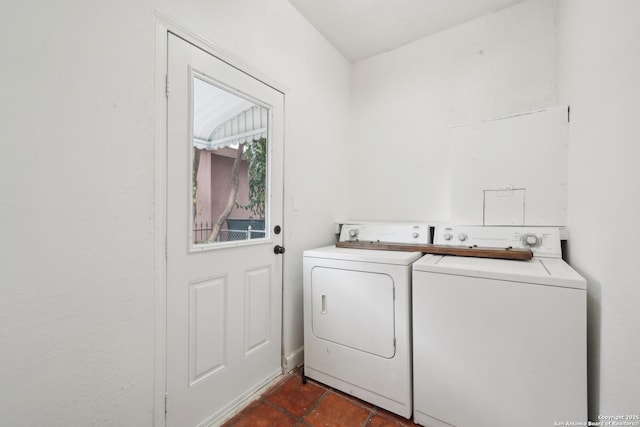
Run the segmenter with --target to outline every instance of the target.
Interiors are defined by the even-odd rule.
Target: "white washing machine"
[[[437,227],[434,238],[434,244],[505,248],[531,248],[535,256],[529,261],[427,255],[413,264],[414,422],[429,427],[533,427],[558,425],[570,421],[587,423],[586,338],[586,281],[561,259],[560,235],[558,228],[523,227]]]
[[[401,252],[328,247],[304,251],[303,262],[304,314],[304,375],[325,384],[407,418],[412,415],[411,336],[411,265],[423,255],[419,252]],[[405,243],[430,243],[430,231],[427,224],[349,224],[342,227],[340,241],[354,240]]]

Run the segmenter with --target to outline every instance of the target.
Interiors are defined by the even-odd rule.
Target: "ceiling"
[[[289,0],[292,5],[339,51],[352,63],[396,48],[413,41],[492,12],[508,7],[524,0]]]

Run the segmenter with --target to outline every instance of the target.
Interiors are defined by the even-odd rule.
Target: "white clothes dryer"
[[[526,227],[437,227],[433,241],[439,245],[457,245],[502,248],[530,248],[535,256],[529,261],[427,255],[413,265],[414,422],[429,427],[534,427],[559,425],[570,421],[587,423],[586,338],[586,281],[561,259],[560,235],[558,228]]]
[[[308,377],[407,418],[412,415],[411,334],[411,265],[423,255],[419,252],[401,252],[328,247],[304,251],[303,262],[304,313],[304,376]],[[340,241],[354,240],[405,243],[430,243],[430,230],[427,224],[349,224],[342,227]]]

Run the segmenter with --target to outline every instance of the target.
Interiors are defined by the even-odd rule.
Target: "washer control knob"
[[[450,240],[454,237],[453,236],[451,233],[445,233],[443,236],[445,240],[449,241]]]
[[[527,233],[522,235],[520,241],[521,239],[522,244],[526,247],[532,248],[540,246],[542,242],[541,238],[540,238],[534,234],[530,233]]]
[[[358,235],[358,229],[353,228],[355,229],[349,229],[349,234],[350,238],[356,238]]]
[[[467,240],[467,236],[468,237],[465,233],[461,233],[458,235],[458,239],[461,241],[463,241]]]
[[[412,234],[412,238],[417,239],[419,237],[419,233],[417,232],[413,232]]]

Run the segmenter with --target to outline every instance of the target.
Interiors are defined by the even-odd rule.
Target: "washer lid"
[[[330,259],[363,262],[383,264],[404,265],[410,265],[414,262],[422,257],[422,252],[405,252],[395,251],[373,250],[358,249],[338,248],[335,245],[304,251],[303,257]]]
[[[551,258],[535,258],[525,261],[465,257],[428,255],[413,264],[413,272],[420,271],[509,281],[581,289],[586,289],[586,280],[561,259]]]

